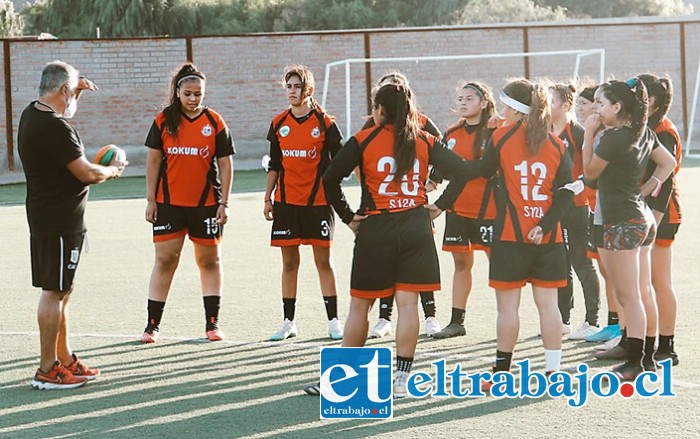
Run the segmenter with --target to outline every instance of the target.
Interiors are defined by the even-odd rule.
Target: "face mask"
[[[63,117],[67,119],[71,119],[75,114],[77,110],[77,99],[74,98],[73,97],[67,105],[63,113]]]

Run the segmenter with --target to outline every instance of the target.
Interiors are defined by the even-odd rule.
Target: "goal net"
[[[374,58],[351,58],[328,63],[325,69],[322,98],[322,106],[337,118],[346,139],[360,129],[369,110],[371,89],[386,72],[398,70],[406,75],[416,96],[420,111],[432,118],[442,131],[458,119],[452,109],[456,89],[462,81],[480,81],[492,87],[495,97],[510,77],[547,77],[556,81],[570,82],[588,77],[603,83],[605,68],[605,49],[579,50],[434,56],[421,56]]]

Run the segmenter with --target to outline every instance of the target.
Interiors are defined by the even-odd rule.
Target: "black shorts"
[[[547,288],[557,288],[566,286],[568,269],[565,245],[561,243],[553,243],[540,245],[501,241],[497,241],[492,244],[489,269],[489,285],[493,288],[504,290],[509,289],[521,288],[528,282],[535,286]]]
[[[444,251],[465,253],[477,250],[489,251],[493,238],[493,220],[480,220],[473,218],[464,217],[452,212],[447,212],[445,223],[445,230],[442,249]]]
[[[675,237],[678,231],[680,224],[670,224],[662,221],[658,228],[655,243],[656,246],[665,247],[670,247],[675,239]]]
[[[82,251],[85,233],[73,235],[61,236],[47,238],[31,236],[31,255],[32,285],[44,290],[65,292],[72,290],[73,282]]]
[[[317,206],[300,206],[277,202],[273,207],[273,221],[271,235],[271,246],[281,247],[288,246],[309,245],[330,248],[333,237],[335,220],[331,207],[327,205]]]
[[[371,215],[361,222],[355,241],[351,278],[351,296],[366,298],[378,298],[391,296],[396,289],[415,292],[440,290],[440,275],[438,257],[433,236],[430,217],[427,209],[420,207],[398,213]]]
[[[202,207],[184,207],[161,204],[157,204],[158,209],[156,222],[153,226],[153,242],[161,242],[181,237],[185,235],[189,235],[190,240],[198,244],[210,246],[218,245],[221,241],[223,237],[223,225],[216,223],[217,205]]]

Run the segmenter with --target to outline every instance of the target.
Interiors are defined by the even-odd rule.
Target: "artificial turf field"
[[[301,386],[318,380],[318,348],[341,344],[327,339],[325,313],[310,248],[303,248],[296,316],[300,336],[280,343],[265,341],[281,325],[280,251],[269,246],[270,225],[262,218],[262,192],[235,193],[231,199],[231,215],[222,249],[225,275],[224,296],[220,318],[228,340],[210,344],[204,337],[203,307],[191,243],[186,243],[163,318],[160,342],[144,346],[136,340],[145,326],[147,286],[153,260],[150,225],[144,221],[145,200],[141,198],[90,201],[87,211],[89,251],[82,256],[70,305],[72,348],[92,367],[101,368],[103,376],[82,388],[68,391],[36,391],[28,384],[38,364],[39,345],[36,318],[38,291],[31,287],[28,229],[22,204],[0,205],[0,221],[3,234],[0,261],[3,297],[0,313],[0,438],[80,437],[317,437],[331,434],[336,437],[697,437],[700,422],[700,344],[693,329],[700,304],[697,270],[700,263],[700,192],[700,168],[689,162],[679,173],[684,218],[675,246],[674,277],[679,303],[676,346],[681,362],[673,371],[675,398],[629,398],[591,399],[585,407],[573,410],[561,399],[405,399],[394,402],[394,419],[338,421],[319,420],[319,398],[303,394]],[[477,252],[474,271],[474,286],[467,309],[467,336],[439,341],[420,336],[413,371],[431,371],[431,361],[444,357],[450,367],[460,362],[466,371],[489,370],[494,357],[496,308],[493,290],[487,287],[487,258]],[[513,361],[529,357],[541,368],[544,362],[536,310],[528,287],[522,294],[520,338]],[[333,254],[338,281],[340,317],[344,318],[348,311],[352,234],[341,222],[336,227]],[[595,361],[591,343],[564,341],[563,368],[572,371],[582,361],[597,369],[608,369],[616,363]],[[450,318],[452,263],[450,254],[440,251],[443,290],[436,294],[438,319],[444,326]],[[95,196],[143,195],[139,188],[119,189],[119,180],[95,188]],[[576,327],[584,317],[581,288],[576,284],[573,323]],[[445,215],[436,220],[436,244],[441,244]],[[355,186],[346,190],[353,206],[358,206],[359,190]],[[371,346],[395,346],[393,337],[367,342]],[[1,202],[16,201],[16,196],[0,185]],[[602,298],[601,320],[604,324],[607,311]]]

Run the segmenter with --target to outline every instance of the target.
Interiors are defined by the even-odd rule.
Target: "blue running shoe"
[[[605,342],[613,338],[617,337],[621,335],[621,331],[619,323],[614,325],[609,325],[604,327],[603,329],[596,333],[585,337],[585,341],[590,342]]]

